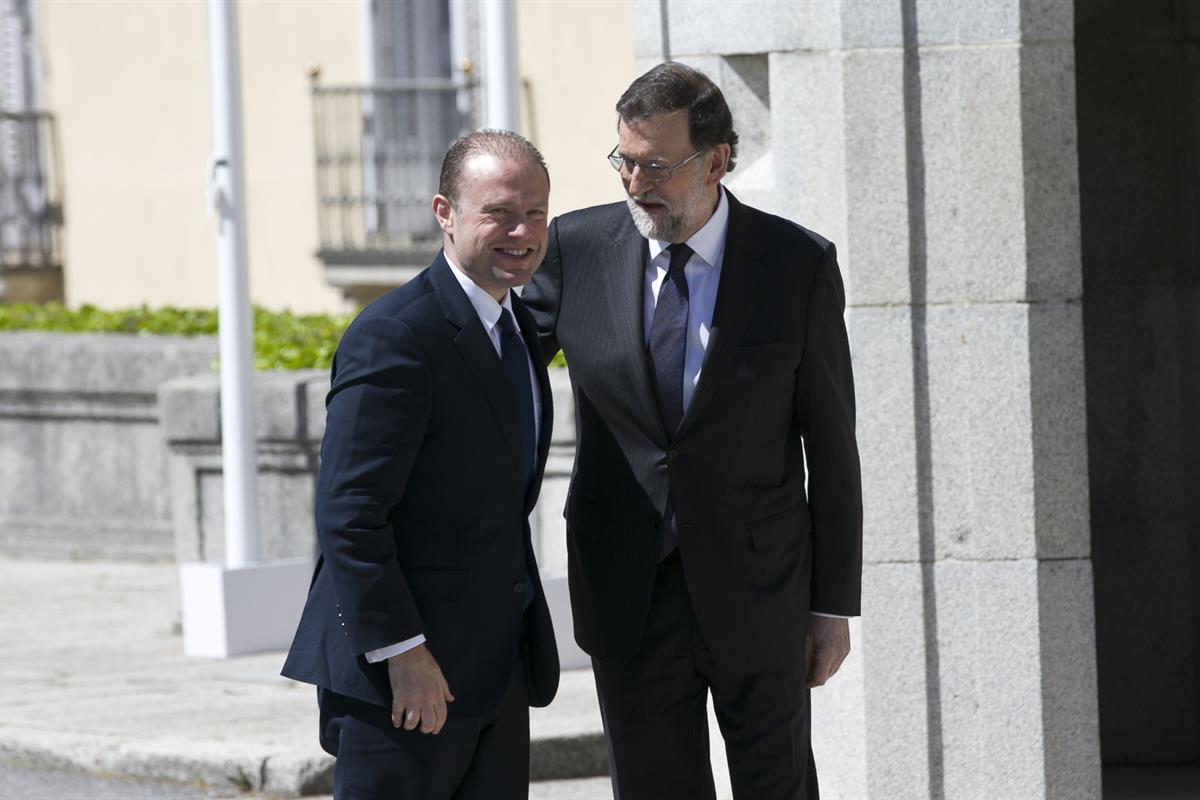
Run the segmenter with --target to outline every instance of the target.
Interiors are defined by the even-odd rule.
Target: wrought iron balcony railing
[[[396,284],[427,264],[440,245],[440,235],[429,205],[436,191],[442,158],[451,141],[473,126],[473,85],[446,79],[392,81],[366,86],[322,86],[314,80],[312,91],[314,120],[320,247],[318,254],[325,266],[327,281],[344,287],[356,283]]]
[[[62,222],[61,197],[56,170],[57,143],[52,116],[42,112],[16,112],[0,110],[0,273],[31,269],[61,269],[60,235]]]

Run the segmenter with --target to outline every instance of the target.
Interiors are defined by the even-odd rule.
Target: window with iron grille
[[[0,0],[0,272],[23,268],[60,267],[58,232],[60,216],[52,167],[55,141],[52,118],[37,107],[30,0]]]
[[[430,210],[430,199],[436,191],[442,157],[452,140],[472,127],[468,86],[453,77],[449,0],[372,0],[369,66],[370,83],[360,86],[329,86],[313,83],[313,100],[322,259],[326,266],[425,266],[440,246],[440,234]]]

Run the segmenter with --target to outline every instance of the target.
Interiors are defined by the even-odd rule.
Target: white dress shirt
[[[505,294],[502,302],[498,302],[467,275],[445,254],[446,260],[478,316],[496,351],[498,358],[501,354],[501,331],[498,324],[502,314],[511,314],[515,330],[520,331],[512,310],[511,291]],[[369,651],[364,655],[369,663],[377,663],[395,655],[401,654],[427,641],[422,633],[399,643]],[[540,441],[541,414],[543,405],[536,370],[526,347],[526,352],[534,403],[534,422],[535,442]]]
[[[682,406],[685,412],[691,400],[700,377],[705,353],[710,336],[728,229],[729,205],[723,187],[719,187],[719,200],[715,211],[705,224],[685,242],[694,251],[683,269],[689,294],[685,352]],[[648,239],[650,257],[644,274],[644,339],[648,346],[659,290],[669,270],[670,255],[667,249],[671,242]],[[841,618],[845,617],[813,611],[814,615]]]

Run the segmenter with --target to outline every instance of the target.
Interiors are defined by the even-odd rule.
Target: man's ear
[[[728,164],[731,152],[731,147],[727,144],[723,143],[714,146],[709,157],[711,160],[708,165],[708,172],[706,175],[706,183],[713,184],[719,183],[728,171]]]
[[[451,201],[443,195],[439,194],[434,196],[432,203],[432,209],[440,227],[445,234],[452,234],[453,230],[453,207]]]

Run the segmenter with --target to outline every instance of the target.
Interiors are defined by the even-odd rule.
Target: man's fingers
[[[440,669],[429,650],[423,644],[388,660],[388,674],[393,693],[392,725],[411,731],[419,729],[424,734],[440,732],[447,719],[446,703],[455,700]]]
[[[439,701],[435,707],[436,716],[432,733],[436,735],[440,733],[446,722],[448,717],[448,710],[444,701]]]
[[[415,729],[421,721],[421,712],[414,708],[409,708],[405,709],[403,720],[403,728],[410,731]]]
[[[445,708],[444,704],[437,702],[433,702],[422,707],[421,712],[421,724],[420,729],[422,733],[429,734],[440,730],[441,724],[440,720],[444,720],[445,716]]]

